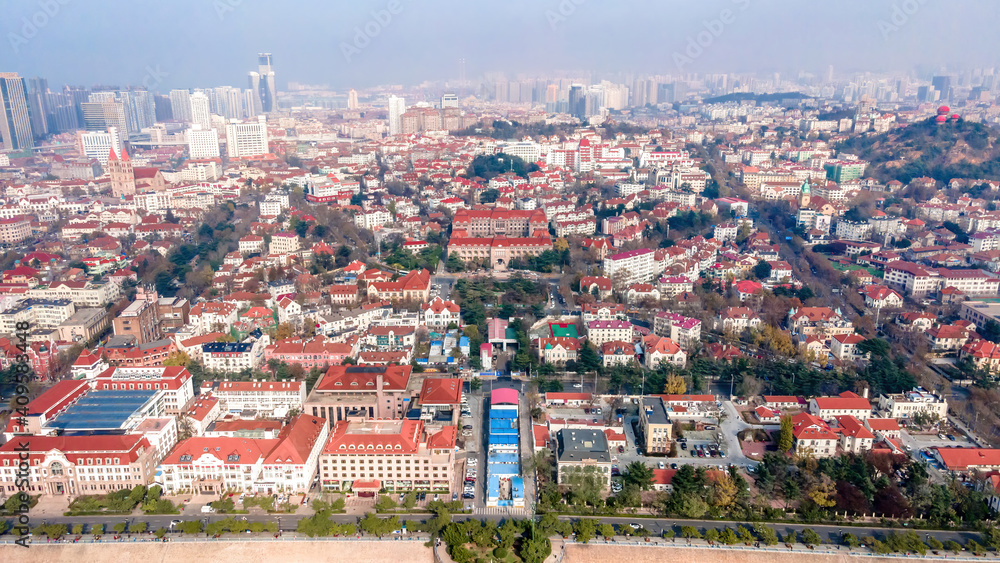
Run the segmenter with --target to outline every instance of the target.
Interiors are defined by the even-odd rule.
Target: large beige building
[[[274,492],[306,493],[315,479],[319,458],[329,434],[329,428],[324,420],[306,415],[299,415],[286,425],[275,439],[260,439],[233,437],[195,437],[180,442],[160,465],[164,488],[169,494],[180,491],[216,495],[232,490],[270,494]]]
[[[367,418],[400,419],[420,389],[420,382],[411,379],[412,367],[408,365],[366,366],[333,365],[317,382],[305,401],[304,412],[327,419],[331,425],[344,420],[362,420]]]
[[[564,429],[557,432],[557,482],[564,485],[572,476],[573,472],[580,471],[593,470],[601,479],[606,489],[611,486],[611,469],[612,463],[607,438],[604,432],[600,430],[580,429]]]
[[[435,431],[425,426],[424,422],[416,420],[369,420],[365,421],[341,421],[337,423],[320,460],[320,482],[325,490],[353,490],[366,489],[451,491],[454,481],[453,469],[457,431],[455,426],[447,425]]]
[[[486,262],[489,267],[502,270],[508,266],[511,260],[523,260],[540,254],[547,250],[552,250],[553,246],[549,237],[508,238],[501,236],[489,238],[474,238],[453,236],[450,240],[448,246],[448,256],[455,254],[464,261],[475,261]]]
[[[79,310],[60,324],[57,328],[61,340],[72,342],[78,341],[87,342],[99,337],[110,323],[106,308],[85,308]]]
[[[672,439],[672,423],[667,415],[666,406],[662,398],[654,396],[642,397],[642,408],[639,412],[639,426],[641,438],[644,448],[646,454],[667,454],[670,450]]]
[[[19,490],[17,483],[20,462],[27,461],[30,469],[27,491],[31,495],[58,496],[100,495],[151,483],[156,470],[156,450],[141,433],[121,435],[32,436],[20,436],[0,446],[0,485],[6,498]],[[27,450],[19,449],[22,444],[27,444]]]
[[[916,388],[910,391],[898,394],[880,395],[878,401],[878,408],[882,416],[886,418],[901,419],[911,418],[916,414],[921,412],[941,420],[947,418],[948,406],[946,399],[942,396],[936,395],[921,388]]]
[[[30,221],[26,216],[17,216],[7,219],[0,219],[0,243],[7,244],[16,244],[31,237],[32,232]]]

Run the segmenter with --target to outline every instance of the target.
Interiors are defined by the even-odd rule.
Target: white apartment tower
[[[211,115],[209,97],[203,92],[198,91],[190,95],[191,113],[191,123],[200,125],[202,130],[208,130],[211,126]]]
[[[402,114],[406,111],[405,100],[394,95],[390,95],[388,99],[388,109],[389,131],[389,135],[399,135],[402,131]]]
[[[227,144],[227,153],[230,158],[249,157],[267,154],[269,150],[266,121],[264,116],[259,116],[256,121],[250,121],[240,122],[232,119],[226,128]]]
[[[185,89],[175,89],[170,92],[169,96],[173,119],[177,121],[191,122],[191,109],[190,92]]]
[[[116,154],[122,154],[122,145],[116,127],[109,127],[107,132],[97,131],[77,132],[78,152],[89,160],[94,159],[98,160],[104,168],[107,166],[111,149],[113,148]]]
[[[187,137],[189,149],[189,155],[191,159],[205,159],[218,158],[220,155],[220,148],[218,134],[217,130],[211,129],[204,130],[200,124],[193,124],[191,128],[187,131]]]

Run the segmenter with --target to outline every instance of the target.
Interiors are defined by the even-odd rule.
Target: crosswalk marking
[[[522,507],[478,507],[473,510],[473,515],[496,516],[501,516],[524,517],[528,515],[528,511]]]

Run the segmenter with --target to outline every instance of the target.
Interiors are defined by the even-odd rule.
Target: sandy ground
[[[245,563],[322,562],[382,563],[388,561],[395,563],[429,563],[433,561],[432,550],[419,542],[315,541],[291,541],[285,542],[221,543],[200,543],[186,542],[138,544],[110,544],[34,545],[29,548],[8,545],[0,546],[0,561],[24,563],[78,563],[82,561],[98,563],[132,563],[137,561],[148,563],[183,561],[237,561]]]
[[[860,558],[847,556],[847,552],[829,555],[779,552],[757,553],[746,551],[715,549],[659,547],[588,545],[571,544],[567,546],[563,563],[606,563],[610,561],[627,561],[631,563],[661,563],[666,560],[675,563],[839,563],[857,562]],[[891,561],[899,562],[899,558],[876,558],[864,557],[865,563],[887,563]],[[921,561],[930,561],[930,559],[921,559]]]

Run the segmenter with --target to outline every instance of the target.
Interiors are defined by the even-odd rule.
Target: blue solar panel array
[[[67,431],[92,430],[115,430],[121,428],[125,421],[150,400],[157,392],[156,390],[96,390],[88,393],[52,420],[47,426]]]

